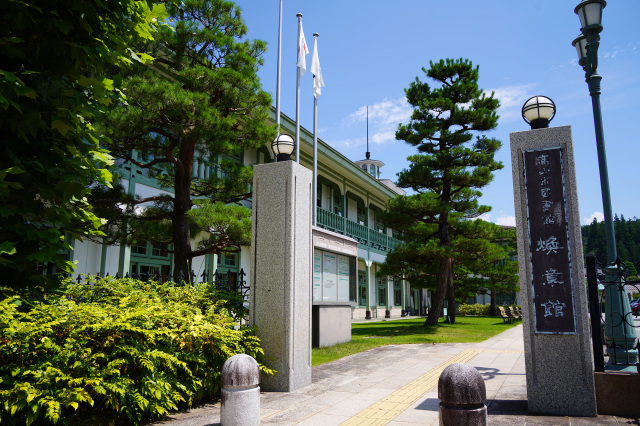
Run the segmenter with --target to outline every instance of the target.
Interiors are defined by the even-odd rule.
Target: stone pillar
[[[439,377],[438,386],[438,397],[441,401],[439,405],[439,425],[444,426],[487,426],[486,388],[483,378],[475,368],[467,364],[457,363],[446,367]]]
[[[518,244],[519,271],[521,294],[528,403],[530,412],[569,416],[597,416],[592,353],[584,272],[581,234],[571,130],[570,126],[564,126],[511,133],[511,152]]]
[[[228,359],[223,365],[221,380],[222,384],[220,421],[222,426],[256,426],[260,424],[260,398],[259,375],[259,366],[255,359],[245,354],[237,354]]]
[[[312,234],[311,230],[312,212],[312,172],[294,161],[254,165],[252,212],[252,242],[250,308],[250,324],[257,326],[257,333],[266,356],[265,364],[278,371],[274,376],[263,376],[261,381],[263,390],[288,392],[311,384],[311,314],[312,292]]]

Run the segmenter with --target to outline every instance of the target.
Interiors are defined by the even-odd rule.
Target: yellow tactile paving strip
[[[455,363],[466,363],[485,350],[481,349],[468,349],[461,352],[408,384],[379,401],[373,404],[350,419],[340,424],[345,426],[370,425],[385,425],[405,410],[430,390],[437,385],[439,377],[443,370],[448,366]]]

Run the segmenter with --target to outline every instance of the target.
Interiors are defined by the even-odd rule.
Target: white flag
[[[300,77],[306,72],[306,59],[305,55],[309,53],[308,49],[304,35],[302,26],[301,19],[299,19],[299,25],[298,34],[299,32],[298,48],[297,65],[300,69]]]
[[[313,89],[314,97],[316,98],[320,97],[321,93],[321,88],[325,86],[323,79],[321,68],[318,56],[317,39],[316,37],[314,44],[314,49],[311,62],[310,71],[313,75]]]

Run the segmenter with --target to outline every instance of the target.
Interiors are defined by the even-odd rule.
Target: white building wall
[[[246,275],[245,278],[247,282],[247,286],[249,283],[249,279],[251,271],[250,265],[251,263],[251,246],[242,246],[240,254],[240,269],[243,269]]]
[[[244,152],[244,162],[243,160],[244,165],[250,165],[254,164],[259,163],[258,153],[257,150],[253,149],[246,149]]]
[[[143,198],[148,197],[155,196],[159,194],[164,194],[168,195],[173,196],[173,194],[169,192],[158,189],[144,184],[136,183],[135,191],[137,195],[139,195]],[[147,206],[152,203],[145,203],[140,206]]]
[[[115,276],[118,272],[120,246],[107,246],[107,252],[105,268],[105,273],[109,273],[110,276]]]
[[[73,275],[75,278],[79,274],[89,274],[94,275],[100,272],[101,250],[102,245],[85,239],[84,241],[76,240],[74,243],[73,260],[76,265],[76,269]]]
[[[202,279],[202,275],[203,273],[206,269],[206,257],[204,256],[198,256],[193,258],[191,267],[192,271],[196,274],[196,282],[200,282]]]

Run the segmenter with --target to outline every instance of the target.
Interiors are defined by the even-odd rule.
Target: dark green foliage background
[[[630,262],[634,265],[636,270],[640,267],[640,221],[636,216],[628,220],[622,215],[618,216],[617,213],[614,217],[614,226],[616,238],[616,246],[618,255],[623,262]],[[585,254],[594,254],[599,262],[604,265],[607,261],[607,246],[606,242],[604,222],[598,222],[594,219],[591,224],[582,226],[582,236],[584,251]],[[634,275],[630,264],[624,267],[630,275]]]
[[[159,416],[177,408],[190,406],[203,399],[219,393],[222,366],[229,357],[243,352],[259,360],[263,354],[253,328],[236,329],[226,302],[206,284],[191,286],[178,286],[173,283],[159,284],[132,280],[89,277],[87,283],[79,285],[67,280],[64,290],[41,301],[29,300],[17,295],[8,295],[0,303],[0,424],[139,424],[143,419]],[[269,369],[261,365],[262,372],[271,373]]]

